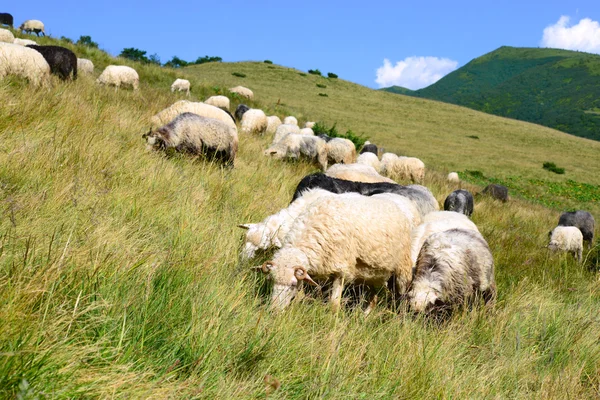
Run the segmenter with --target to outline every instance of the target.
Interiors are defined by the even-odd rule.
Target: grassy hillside
[[[384,299],[369,317],[352,308],[334,315],[317,297],[298,300],[283,314],[272,314],[265,305],[267,282],[248,268],[265,260],[266,256],[250,264],[238,260],[242,233],[235,225],[240,222],[257,221],[287,205],[298,181],[314,167],[301,163],[280,163],[261,156],[271,137],[240,136],[240,155],[233,171],[184,156],[169,157],[146,151],[141,136],[148,128],[150,116],[181,97],[167,90],[175,75],[191,78],[196,99],[238,82],[228,71],[247,71],[247,85],[256,91],[257,106],[283,116],[291,111],[305,119],[337,121],[340,127],[365,132],[391,150],[407,149],[426,159],[431,169],[426,182],[440,201],[452,190],[436,172],[467,165],[497,176],[509,164],[509,175],[544,176],[535,158],[554,158],[575,179],[599,179],[593,151],[598,144],[537,127],[434,102],[372,91],[343,81],[319,81],[287,69],[248,64],[210,65],[194,71],[179,71],[136,65],[142,80],[140,92],[99,87],[89,78],[38,90],[17,79],[0,80],[0,201],[3,217],[0,221],[0,398],[204,398],[354,399],[425,398],[589,398],[597,396],[600,383],[600,348],[598,344],[600,293],[597,250],[589,256],[585,268],[562,256],[551,256],[542,248],[548,230],[557,220],[558,212],[520,199],[504,204],[479,198],[473,217],[494,253],[499,297],[494,309],[459,313],[446,324],[436,324],[397,310]],[[78,55],[87,54],[98,65],[112,61],[106,54],[74,47]],[[314,82],[327,82],[329,99],[317,95]],[[577,163],[558,151],[561,145],[566,152],[582,148]],[[479,133],[479,142],[464,136]],[[526,142],[535,156],[524,150]]]
[[[466,106],[478,110],[493,114],[536,123],[586,138],[600,140],[600,72],[600,55],[554,49],[501,47],[497,50],[475,59],[426,88],[405,94]]]

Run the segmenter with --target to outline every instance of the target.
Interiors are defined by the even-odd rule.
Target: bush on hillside
[[[187,66],[189,64],[187,61],[183,60],[176,56],[174,56],[171,60],[165,63],[164,66],[175,68],[179,68]]]
[[[307,73],[315,75],[322,76],[321,70],[317,69],[314,70],[311,69],[307,71],[309,72]]]
[[[211,62],[222,62],[222,58],[217,56],[209,56],[207,55],[203,57],[198,57],[195,62],[191,62],[187,64],[201,64]]]
[[[320,88],[327,88],[327,86],[322,84],[317,83],[316,86]]]
[[[553,172],[557,174],[564,174],[566,169],[558,167],[554,162],[544,162],[543,165],[543,169]]]
[[[324,97],[328,97],[328,94],[324,93],[318,93],[319,96]]]
[[[306,77],[308,75],[305,73],[300,73],[302,72],[298,73],[300,76]]]
[[[233,72],[231,75],[242,78],[245,78],[246,76],[245,74],[237,72]]]
[[[338,78],[338,75],[334,73],[330,72],[327,73],[328,78],[334,79]]]
[[[473,139],[479,139],[479,136],[475,135],[469,135],[465,137]]]
[[[267,64],[272,64],[274,63],[270,60],[264,60],[264,63]]]
[[[362,148],[364,144],[369,138],[364,135],[357,135],[350,129],[344,134],[339,133],[337,129],[337,123],[334,123],[333,126],[329,127],[323,122],[318,121],[312,128],[315,135],[324,134],[330,137],[336,137],[348,139],[354,143],[356,148],[358,149]]]
[[[67,37],[63,36],[61,36],[60,39],[61,40],[71,44],[73,44],[73,40]]]
[[[82,45],[94,48],[98,48],[98,43],[93,41],[90,35],[83,35],[77,40],[76,44],[81,45]]]
[[[160,65],[160,59],[158,55],[154,54],[149,57],[145,56],[147,52],[136,48],[124,48],[119,55],[119,57],[126,58],[133,61],[137,61],[145,64],[149,64],[151,63],[155,64]],[[88,37],[91,42],[91,38],[88,35]]]

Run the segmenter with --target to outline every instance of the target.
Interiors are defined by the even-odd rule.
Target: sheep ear
[[[256,224],[238,224],[237,227],[247,230],[248,230],[253,226]]]

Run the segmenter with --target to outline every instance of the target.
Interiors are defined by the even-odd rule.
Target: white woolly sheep
[[[496,287],[494,275],[494,264],[493,257],[487,243],[480,233],[474,230],[453,229],[433,234],[425,241],[419,254],[408,297],[411,308],[417,312],[438,311],[469,303],[481,297],[486,302],[494,302],[496,295]]]
[[[316,123],[311,121],[307,121],[306,123],[305,121],[305,126],[303,127],[307,128],[311,128],[312,130],[316,124]]]
[[[290,159],[298,159],[302,158],[310,160],[320,166],[323,171],[327,169],[327,150],[325,141],[315,136],[310,136],[290,133],[276,143],[271,145],[263,154],[279,159],[287,158]]]
[[[305,135],[313,136],[315,135],[313,130],[310,128],[304,128],[300,129],[299,133]]]
[[[373,167],[366,165],[353,163],[355,164],[335,164],[326,171],[326,175],[335,178],[357,182],[372,183],[381,182],[396,183],[392,180],[379,174]]]
[[[32,40],[28,39],[15,38],[13,42],[15,44],[23,46],[34,45],[35,45],[38,43]]]
[[[232,166],[238,149],[238,138],[236,129],[215,119],[201,116],[191,113],[182,113],[169,123],[156,130],[149,132],[143,136],[151,148],[160,149],[173,148],[180,152],[185,152],[197,155],[203,154],[209,159],[215,159]]]
[[[584,243],[587,243],[589,250],[594,245],[595,221],[593,216],[589,212],[582,210],[577,210],[575,211],[562,213],[559,219],[558,226],[573,226],[579,228],[583,236]]]
[[[277,129],[281,124],[282,126],[282,122],[279,117],[275,116],[270,116],[268,117],[267,118],[267,125],[266,134],[275,134]]]
[[[454,172],[450,172],[447,177],[447,181],[450,183],[460,183],[460,179],[458,173]]]
[[[24,22],[23,22],[19,28],[20,31],[28,33],[32,32],[36,33],[38,37],[41,32],[45,37],[45,29],[44,25],[41,21],[37,20],[28,20]]]
[[[48,83],[50,79],[50,67],[43,56],[37,51],[30,48],[10,43],[0,42],[0,80],[8,75],[13,75],[28,79],[29,82],[34,85],[43,85]]]
[[[285,116],[283,123],[286,124],[298,126],[298,122],[296,117],[292,116],[287,116],[286,118]]]
[[[397,289],[401,294],[405,292],[411,277],[411,269],[409,249],[410,235],[410,224],[407,218],[392,201],[345,193],[337,196],[322,198],[312,203],[294,222],[280,250],[276,252],[272,260],[264,263],[260,269],[273,277],[272,306],[279,310],[285,308],[296,294],[301,280],[316,284],[313,279],[324,281],[333,278],[333,286],[329,301],[335,310],[339,309],[344,285],[356,281],[375,288],[384,287],[392,276],[396,277]]]
[[[128,66],[116,65],[108,65],[96,80],[96,84],[107,85],[115,85],[115,91],[119,89],[123,85],[129,85],[135,90],[139,90],[139,76],[135,69]]]
[[[94,65],[92,61],[87,59],[79,58],[77,60],[77,66],[78,72],[80,72],[86,74],[90,74],[90,75],[94,73]]]
[[[393,202],[404,214],[408,219],[410,223],[410,227],[411,231],[422,223],[422,217],[418,207],[413,200],[407,196],[389,192],[385,193],[380,193],[370,196],[373,198],[385,199]]]
[[[231,88],[228,90],[232,93],[236,93],[240,96],[247,98],[251,100],[254,99],[254,95],[252,91],[252,90],[242,86],[238,86]]]
[[[347,164],[351,164],[355,162],[356,158],[356,149],[354,143],[348,139],[342,138],[334,138],[327,142],[328,162],[335,164],[340,163]]]
[[[384,153],[381,159],[381,173],[391,178],[395,178],[401,180],[410,180],[419,183],[423,181],[425,176],[425,166],[423,162],[417,158],[411,157],[399,157],[393,153]]]
[[[221,109],[211,105],[199,102],[192,102],[185,100],[179,100],[171,105],[171,106],[159,112],[151,118],[151,123],[153,127],[159,127],[171,121],[178,115],[185,112],[193,113],[204,117],[217,119],[218,120],[237,130],[237,127],[233,118],[229,113]]]
[[[558,251],[558,250],[570,253],[576,258],[578,262],[582,262],[583,242],[583,235],[578,227],[571,226],[557,226],[549,233],[550,241],[547,248],[553,251]]]
[[[0,28],[0,42],[10,43],[14,43],[15,39],[15,38],[11,31],[9,30]]]
[[[227,97],[222,95],[218,95],[216,96],[212,96],[205,100],[204,103],[207,104],[226,110],[230,110],[230,99]]]
[[[356,161],[357,164],[367,165],[373,167],[378,173],[380,170],[380,163],[379,159],[376,154],[370,152],[366,152],[359,155]]]
[[[273,145],[279,142],[282,138],[291,133],[298,134],[300,134],[300,130],[298,126],[294,125],[286,124],[282,124],[277,127],[272,143],[272,145]]]
[[[182,92],[180,91],[185,91],[187,96],[190,96],[191,82],[190,84],[189,80],[179,78],[175,80],[171,86],[171,92],[177,91]]]
[[[258,109],[250,109],[243,114],[241,122],[241,133],[251,134],[253,133],[258,134],[262,134],[266,131],[268,123],[267,118],[265,114],[262,110]]]

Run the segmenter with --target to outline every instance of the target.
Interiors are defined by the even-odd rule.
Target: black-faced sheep
[[[216,119],[203,117],[196,114],[186,112],[179,115],[172,121],[158,129],[143,135],[149,146],[155,149],[162,149],[173,148],[177,151],[189,153],[196,155],[205,155],[207,159],[215,159],[232,166],[238,149],[238,140],[237,131],[230,126]]]
[[[558,251],[558,250],[571,253],[580,263],[582,261],[583,243],[583,236],[579,228],[572,226],[557,226],[549,233],[550,241],[547,247],[553,251]]]
[[[52,73],[58,75],[62,80],[66,80],[72,76],[73,81],[77,79],[77,56],[70,50],[60,46],[51,46],[29,45],[27,47],[37,51],[43,56],[49,65]]]
[[[461,213],[469,217],[472,215],[474,207],[474,201],[473,197],[471,193],[465,190],[455,190],[447,196],[444,202],[444,210],[448,211],[452,211],[456,212]]]
[[[0,13],[0,25],[7,25],[12,28],[13,28],[13,26],[14,20],[12,15],[8,13]]]
[[[558,226],[573,226],[578,228],[581,232],[583,236],[583,241],[586,242],[589,248],[593,245],[595,229],[595,221],[593,217],[588,211],[578,210],[573,212],[565,212],[561,215],[559,219]]]
[[[508,188],[504,186],[497,184],[490,184],[486,186],[482,192],[482,194],[488,195],[494,199],[499,200],[506,203],[509,199],[508,192]]]
[[[45,28],[43,22],[42,22],[38,20],[28,20],[24,22],[23,22],[19,28],[20,31],[27,33],[34,32],[38,36],[39,36],[41,32],[45,37]]]

